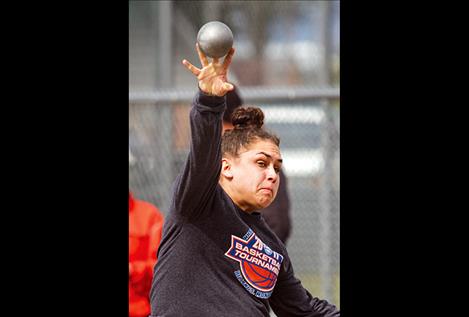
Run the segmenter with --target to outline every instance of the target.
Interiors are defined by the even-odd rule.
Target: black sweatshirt
[[[189,155],[182,172],[176,179],[173,189],[173,198],[163,231],[163,236],[158,252],[158,261],[155,267],[150,295],[152,316],[225,316],[234,317],[269,316],[267,305],[268,301],[277,316],[341,316],[335,306],[311,296],[309,292],[303,288],[299,280],[294,277],[292,265],[284,245],[266,224],[259,212],[249,214],[242,211],[224,191],[218,183],[221,169],[221,142],[222,116],[225,109],[225,97],[207,96],[199,91],[194,100],[190,114],[191,131],[192,135]]]

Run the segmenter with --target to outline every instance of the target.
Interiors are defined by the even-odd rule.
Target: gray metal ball
[[[203,25],[200,29],[197,36],[197,41],[202,52],[209,57],[213,58],[215,57],[219,58],[224,56],[228,53],[231,48],[233,44],[233,36],[232,32],[229,27],[225,24],[221,22],[217,21],[212,21]]]

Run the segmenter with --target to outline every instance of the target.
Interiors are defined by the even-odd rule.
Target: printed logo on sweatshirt
[[[239,262],[240,269],[234,272],[235,276],[247,291],[253,295],[260,298],[269,298],[276,283],[283,259],[282,255],[272,250],[258,238],[254,232],[250,229],[246,235],[242,238],[232,235],[231,238],[231,247],[225,254],[227,257]]]

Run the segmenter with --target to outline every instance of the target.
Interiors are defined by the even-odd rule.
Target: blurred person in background
[[[259,211],[266,222],[269,226],[285,245],[286,245],[291,232],[290,207],[290,203],[286,176],[281,169],[280,172],[280,178],[281,180],[276,198],[269,206]],[[227,130],[233,129],[233,126],[231,122],[231,116],[235,109],[243,105],[243,100],[237,86],[233,85],[234,89],[226,93],[226,109],[223,115],[223,133]]]
[[[163,214],[152,204],[142,200],[135,199],[132,193],[129,190],[129,317],[147,317],[150,313],[149,295],[153,273],[153,268],[157,260],[157,250],[161,239],[163,222]]]
[[[259,211],[272,203],[278,191],[280,181],[279,174],[282,162],[279,146],[279,139],[262,128],[264,115],[261,109],[253,107],[236,109],[232,116],[233,129],[222,134],[222,117],[226,107],[226,93],[234,88],[227,80],[228,69],[234,52],[233,47],[221,64],[217,57],[210,62],[197,46],[202,68],[197,68],[184,59],[183,64],[197,77],[199,90],[193,101],[189,117],[191,129],[190,151],[182,171],[177,177],[173,186],[173,195],[168,215],[165,223],[150,295],[151,303],[151,316],[221,316],[240,317],[269,316],[268,303],[277,316],[330,317],[340,317],[339,309],[326,301],[312,296],[295,276],[292,264],[285,246],[261,217]]]

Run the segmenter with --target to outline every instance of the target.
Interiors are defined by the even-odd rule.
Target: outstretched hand
[[[201,69],[197,68],[188,61],[184,59],[182,62],[195,76],[197,76],[199,87],[204,93],[217,96],[223,96],[228,92],[234,89],[233,85],[227,82],[227,73],[235,50],[232,47],[224,59],[222,65],[219,61],[219,58],[214,58],[210,64],[206,56],[196,43],[196,48],[202,65]]]

